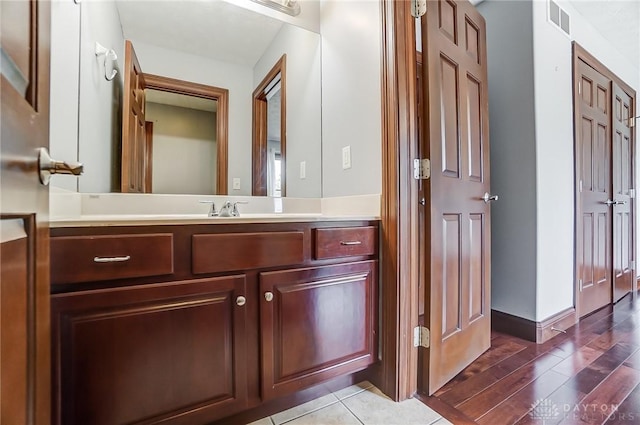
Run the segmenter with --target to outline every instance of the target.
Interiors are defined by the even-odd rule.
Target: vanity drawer
[[[91,236],[78,236],[56,237],[51,238],[51,278],[52,284],[62,284],[172,274],[174,269],[173,262],[173,236],[170,232],[161,234],[125,235]]]
[[[364,256],[376,254],[376,227],[370,226],[364,227],[326,228],[315,230],[315,259],[326,259],[353,256]]]
[[[290,231],[286,232],[235,233],[215,234],[197,234],[192,236],[192,272],[195,274],[210,273],[300,264],[304,263],[304,233],[300,231]]]

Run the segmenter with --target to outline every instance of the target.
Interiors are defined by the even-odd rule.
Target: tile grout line
[[[330,406],[340,402],[340,401],[337,396],[336,397],[334,393],[330,393],[335,396],[335,401],[333,401],[327,404],[317,408],[311,410],[280,423],[280,425],[284,425],[293,421],[300,418]],[[275,425],[275,421],[273,420],[271,415],[271,417],[270,417],[274,425]]]
[[[342,400],[339,400],[340,403],[352,414],[361,425],[365,425],[363,421],[350,409],[349,408]]]

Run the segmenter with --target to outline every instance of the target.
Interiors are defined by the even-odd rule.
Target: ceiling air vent
[[[549,21],[568,36],[570,36],[570,18],[567,12],[563,9],[555,2],[553,0],[549,0],[548,6],[548,17]]]

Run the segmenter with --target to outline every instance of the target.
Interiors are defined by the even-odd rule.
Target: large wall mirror
[[[272,136],[260,156],[273,160],[263,184],[272,188],[270,196],[321,197],[321,40],[319,34],[284,21],[228,1],[162,1],[110,0],[73,2],[60,0],[52,3],[51,151],[54,156],[77,159],[85,164],[85,175],[79,180],[61,178],[52,183],[66,189],[92,193],[119,192],[251,195],[255,180],[252,149],[254,145],[253,108],[254,92],[279,60],[286,56],[286,85],[269,94],[269,111],[280,113],[277,129],[272,118],[268,135],[278,133],[278,139],[286,142],[286,150],[276,151]],[[126,120],[127,78],[131,73],[126,64],[125,44],[128,39],[133,47],[143,74],[198,87],[225,90],[224,107],[219,97],[149,86],[139,93],[145,101],[145,123],[134,127],[143,135],[142,148],[130,149]],[[108,53],[95,55],[98,42]],[[280,96],[285,93],[287,102],[280,102]]]

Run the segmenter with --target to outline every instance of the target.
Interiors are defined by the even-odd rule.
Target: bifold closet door
[[[613,87],[613,138],[612,142],[613,202],[612,208],[613,220],[613,277],[614,301],[618,301],[632,290],[634,249],[633,248],[633,228],[634,224],[632,212],[633,162],[632,128],[630,126],[630,117],[633,117],[633,98],[614,82]]]

